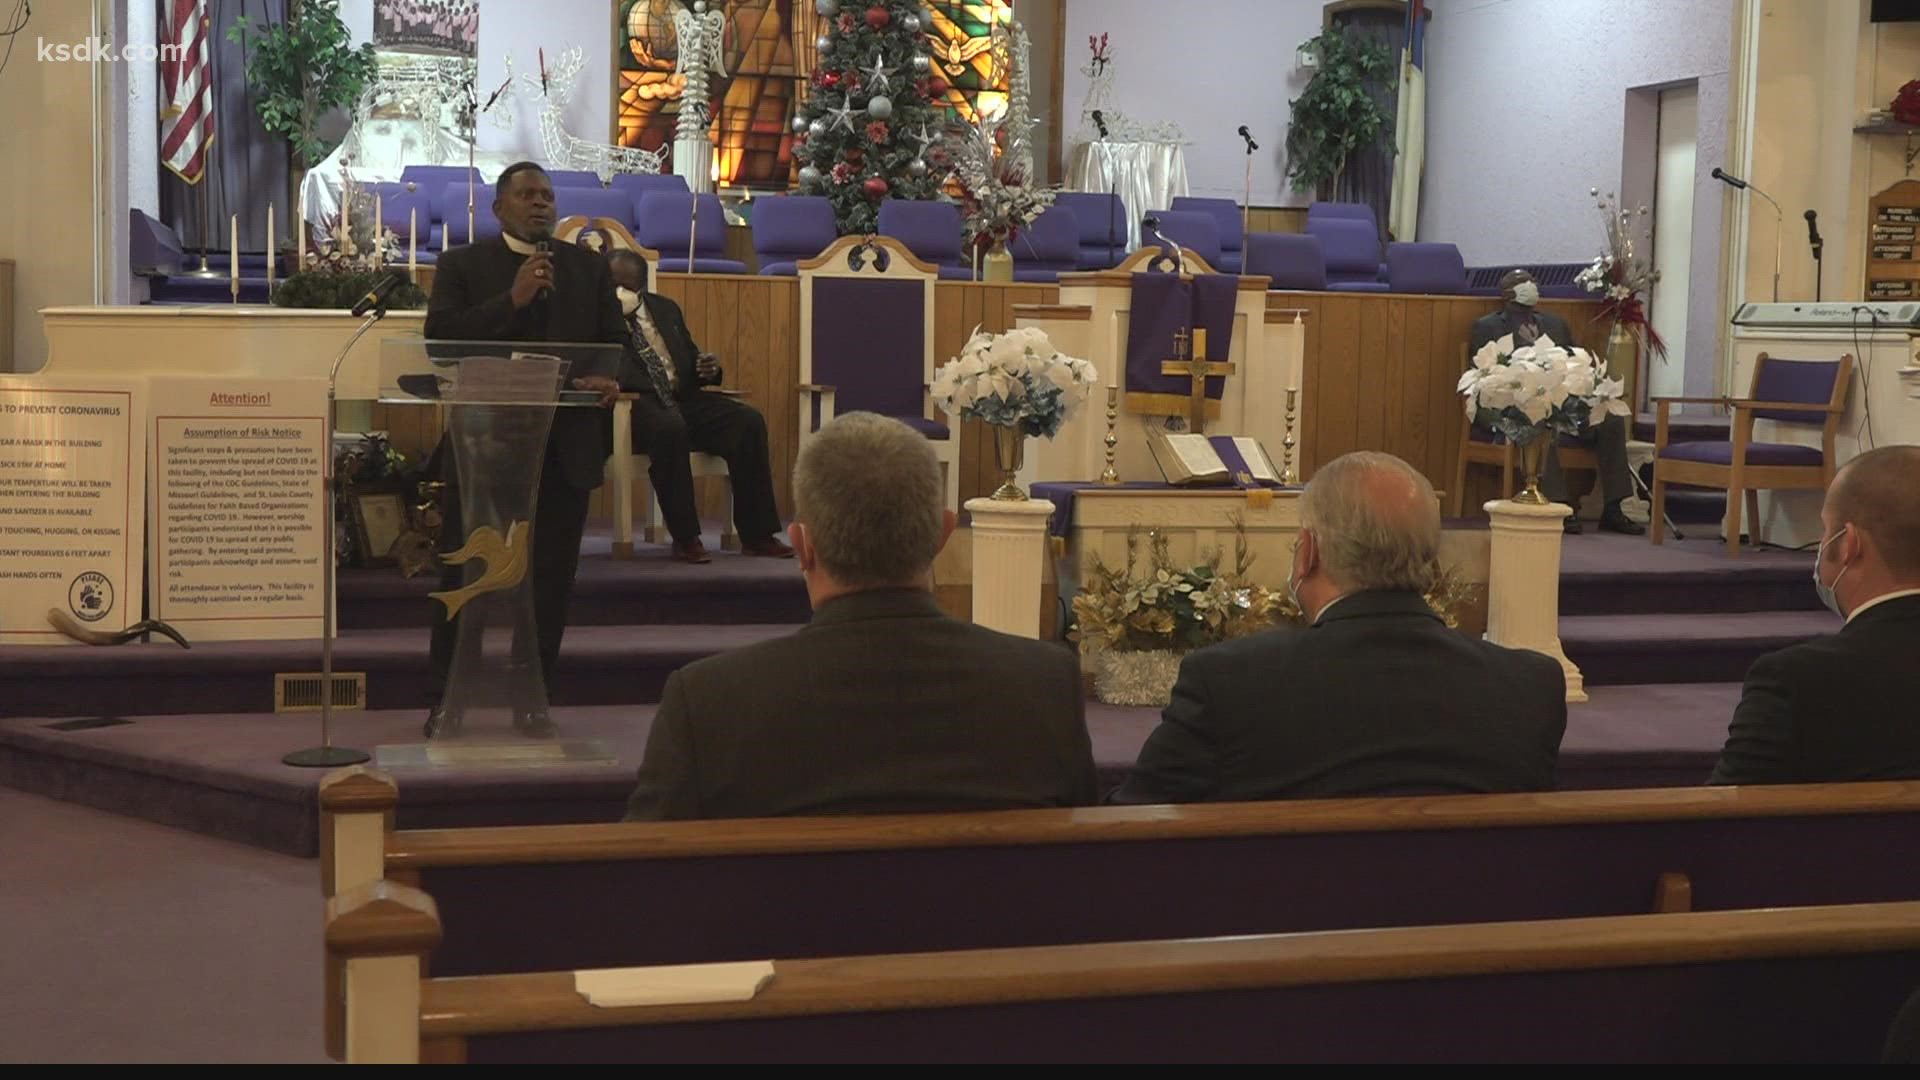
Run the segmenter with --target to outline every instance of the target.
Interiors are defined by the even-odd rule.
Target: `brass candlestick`
[[[1286,485],[1294,485],[1300,482],[1293,458],[1296,442],[1295,429],[1297,388],[1289,387],[1286,392],[1285,431],[1283,441],[1283,457],[1281,482]]]
[[[1107,390],[1107,431],[1105,437],[1105,448],[1106,463],[1105,468],[1099,478],[1099,483],[1103,485],[1119,485],[1121,481],[1115,466],[1117,439],[1116,431],[1118,392],[1117,386],[1109,386]]]

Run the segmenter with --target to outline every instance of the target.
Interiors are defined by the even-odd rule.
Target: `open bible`
[[[1280,474],[1258,440],[1248,437],[1168,432],[1156,429],[1150,433],[1149,447],[1166,481],[1177,486],[1280,486]]]

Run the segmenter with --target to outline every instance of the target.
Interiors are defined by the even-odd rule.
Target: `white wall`
[[[1115,70],[1113,103],[1121,112],[1145,122],[1173,121],[1190,141],[1185,151],[1191,194],[1240,199],[1244,193],[1246,153],[1236,128],[1246,123],[1260,149],[1254,156],[1251,204],[1261,206],[1306,205],[1312,193],[1294,193],[1286,183],[1284,150],[1290,102],[1305,86],[1311,73],[1295,69],[1294,50],[1321,30],[1324,4],[1318,0],[1209,0],[1170,5],[1164,0],[1068,0],[1065,31],[1065,71],[1062,106],[1063,137],[1070,158],[1090,80],[1081,72],[1089,60],[1088,37],[1107,33]]]
[[[96,172],[93,67],[90,63],[37,62],[35,41],[79,43],[90,35],[94,5],[81,0],[38,4],[0,79],[0,100],[11,114],[0,126],[0,257],[16,261],[16,296],[11,321],[15,371],[36,371],[45,360],[46,346],[40,308],[91,303],[96,299],[94,228],[108,223],[96,217],[94,193]],[[100,140],[110,140],[111,132],[101,132]],[[100,203],[111,206],[105,192]]]
[[[158,147],[158,117],[161,106],[157,63],[153,61],[131,61],[125,64],[128,90],[126,104],[128,122],[124,132],[125,162],[129,205],[157,219],[160,215]],[[157,45],[157,6],[146,1],[125,4],[128,46]]]
[[[1662,276],[1651,292],[1651,315],[1655,330],[1668,342],[1685,342],[1688,331],[1695,176],[1697,172],[1698,89],[1690,84],[1660,93],[1658,111],[1656,194],[1654,198],[1654,264]],[[1647,366],[1651,395],[1683,396],[1685,389],[1681,364],[1653,362]]]
[[[539,53],[543,48],[549,64],[555,63],[562,52],[576,45],[583,50],[586,62],[565,115],[567,129],[582,139],[611,142],[614,65],[611,56],[614,10],[611,0],[481,0],[478,52],[480,96],[483,103],[506,76],[506,61],[510,52],[515,75],[538,72]],[[544,157],[538,128],[539,102],[516,85],[515,122],[510,131],[502,131],[487,119],[478,124],[477,141],[479,150],[521,154],[538,161]],[[373,0],[341,0],[341,16],[357,44],[371,39]]]

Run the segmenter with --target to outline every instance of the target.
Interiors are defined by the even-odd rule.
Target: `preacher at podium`
[[[605,261],[572,244],[549,244],[555,220],[554,195],[548,176],[537,164],[521,161],[500,173],[492,207],[502,226],[503,236],[446,251],[438,262],[424,329],[428,341],[628,342],[619,302]],[[593,408],[556,408],[541,470],[530,557],[540,662],[547,687],[553,684],[591,491],[602,484],[609,450],[607,416]],[[425,729],[429,737],[457,732],[463,719],[444,710],[446,683],[456,644],[456,620],[437,614],[432,639],[433,706]],[[460,548],[466,533],[445,438],[435,452],[446,483],[442,551]],[[514,725],[527,734],[549,734],[553,729],[543,703],[515,706]],[[618,393],[618,381],[603,374],[572,379],[575,388],[602,392],[608,405]],[[444,588],[461,586],[459,567],[447,567]]]

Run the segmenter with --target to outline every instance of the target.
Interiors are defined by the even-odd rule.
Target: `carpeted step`
[[[1807,611],[1692,614],[1563,616],[1560,621],[1561,646],[1581,671],[1587,683],[1593,686],[1741,682],[1754,661],[1770,652],[1840,629],[1840,620],[1823,610]]]
[[[185,651],[169,643],[96,648],[19,646],[0,651],[0,715],[62,717],[135,716],[272,710],[275,673],[317,673],[322,663],[317,639],[304,641],[207,643]],[[671,672],[700,658],[794,632],[797,626],[748,624],[735,626],[575,626],[568,629],[550,698],[555,705],[611,705],[655,702]],[[368,709],[425,709],[429,703],[429,633],[418,629],[365,629],[342,632],[334,650],[334,671],[366,673]]]
[[[588,538],[589,552],[582,557],[568,610],[569,626],[797,624],[807,622],[811,613],[804,582],[794,561],[747,557],[715,550],[712,563],[697,566],[670,559],[664,546],[638,545],[634,560],[615,560],[605,553],[604,538]],[[440,606],[427,595],[442,588],[438,573],[430,570],[407,579],[398,569],[342,569],[338,579],[340,625],[343,629],[429,627]]]
[[[1769,549],[1743,552],[1738,558],[1729,558],[1715,531],[1712,535],[1654,546],[1645,538],[1593,532],[1566,540],[1562,548],[1560,608],[1561,616],[1822,611],[1811,581],[1812,554]]]

